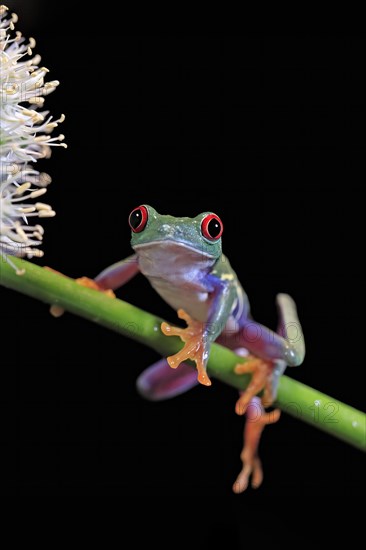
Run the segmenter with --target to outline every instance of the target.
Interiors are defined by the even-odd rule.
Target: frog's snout
[[[180,229],[169,224],[163,224],[159,227],[158,231],[159,233],[162,237],[174,239],[178,237],[182,232]]]

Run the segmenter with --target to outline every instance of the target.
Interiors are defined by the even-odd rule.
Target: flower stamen
[[[38,172],[31,164],[42,158],[48,158],[51,154],[51,147],[66,147],[63,134],[51,138],[50,135],[66,117],[62,114],[56,121],[46,111],[40,112],[36,110],[43,105],[46,96],[53,92],[59,84],[58,80],[43,82],[49,70],[44,67],[39,67],[41,56],[32,54],[37,42],[31,37],[27,42],[20,32],[14,29],[19,17],[15,14],[9,14],[6,6],[0,5],[0,127],[0,255],[21,275],[25,270],[18,270],[8,255],[32,257],[42,257],[43,252],[37,248],[42,242],[44,231],[42,225],[29,225],[29,218],[34,217],[45,218],[54,216],[55,212],[50,205],[42,202],[29,202],[44,195],[51,180],[48,174]]]

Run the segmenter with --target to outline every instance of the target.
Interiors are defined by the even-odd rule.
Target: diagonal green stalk
[[[111,299],[103,294],[76,284],[72,279],[62,276],[20,259],[12,258],[16,266],[25,270],[25,274],[20,276],[4,260],[0,265],[0,283],[4,286],[33,297],[49,304],[56,304],[72,313],[104,326],[127,337],[134,339],[152,348],[165,357],[180,350],[182,345],[178,338],[164,336],[160,329],[162,319],[139,309],[132,305],[118,299]],[[279,383],[276,405],[286,412],[362,450],[366,451],[366,414],[286,376],[282,376]],[[250,375],[236,375],[233,369],[238,362],[244,362],[245,358],[238,357],[233,352],[222,346],[213,344],[208,365],[209,374],[230,385],[241,390],[246,388],[250,379]]]

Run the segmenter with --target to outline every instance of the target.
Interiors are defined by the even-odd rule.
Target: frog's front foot
[[[103,292],[105,294],[110,297],[115,298],[115,294],[114,294],[113,290],[104,288],[100,285],[94,280],[84,276],[76,279],[75,280],[76,283],[82,286]],[[64,309],[58,305],[54,304],[50,306],[50,313],[55,317],[59,317],[63,315]],[[45,265],[44,269],[66,277],[64,274]]]
[[[235,409],[238,415],[244,415],[249,404],[253,397],[263,390],[262,405],[267,407],[273,403],[274,395],[272,380],[273,363],[269,361],[253,356],[249,355],[246,362],[237,364],[234,370],[238,374],[252,374],[252,378],[247,388],[242,393],[237,401]]]
[[[238,494],[246,490],[248,486],[251,477],[251,487],[255,489],[260,486],[263,480],[263,471],[261,461],[258,454],[258,447],[262,431],[267,424],[271,424],[277,422],[280,416],[280,411],[276,409],[269,413],[265,412],[259,398],[256,397],[252,399],[247,408],[247,415],[244,433],[244,445],[240,457],[242,461],[243,465],[242,469],[233,485],[233,491]]]
[[[182,309],[179,309],[177,313],[179,318],[185,320],[188,326],[185,328],[173,327],[164,321],[160,327],[164,335],[171,336],[179,336],[185,344],[179,352],[167,358],[167,360],[171,368],[176,368],[184,361],[190,359],[196,363],[198,374],[197,379],[202,385],[210,386],[211,382],[206,371],[206,364],[208,356],[208,349],[203,334],[204,328],[204,324],[193,319]]]
[[[115,298],[116,296],[112,289],[106,289],[93,279],[84,276],[76,279],[75,278],[75,282],[80,285],[89,288],[102,292],[106,295],[110,297]]]

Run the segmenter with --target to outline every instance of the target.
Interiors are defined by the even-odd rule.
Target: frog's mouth
[[[157,255],[157,257],[170,254],[179,255],[192,256],[198,258],[214,260],[217,258],[213,255],[209,254],[207,251],[203,250],[193,247],[187,243],[174,240],[166,239],[161,239],[163,240],[158,240],[148,243],[135,244],[132,248],[138,252],[141,251],[154,251]]]
[[[206,251],[202,251],[187,244],[173,240],[166,239],[147,243],[137,244],[133,246],[138,255],[138,260],[140,271],[152,282],[166,288],[167,285],[174,288],[189,284],[197,285],[197,281],[201,279],[201,275],[207,273],[212,267],[216,260],[214,256],[209,255]]]

